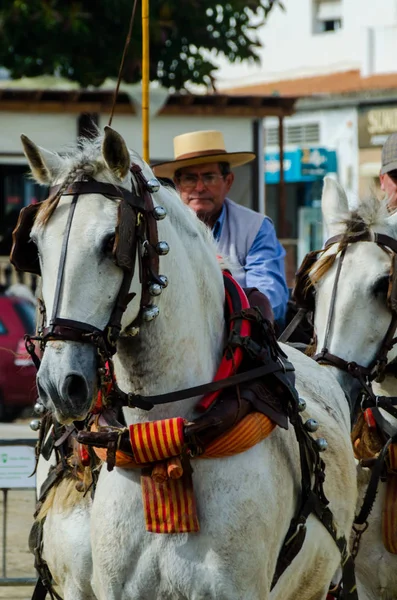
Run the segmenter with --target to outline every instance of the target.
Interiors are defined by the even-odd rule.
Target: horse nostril
[[[85,400],[88,395],[88,388],[85,380],[83,376],[77,374],[73,374],[67,376],[65,380],[63,388],[64,392],[63,396],[71,401],[78,401]]]
[[[36,379],[36,384],[39,397],[44,403],[47,398],[47,394],[44,388],[41,384],[38,376]]]

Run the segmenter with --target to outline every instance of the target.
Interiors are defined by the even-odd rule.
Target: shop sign
[[[364,111],[360,113],[358,122],[359,128],[359,148],[379,147],[383,145],[387,138],[392,133],[397,132],[397,107],[376,107]]]
[[[19,446],[0,446],[0,488],[35,488],[36,484],[36,479],[34,474],[35,466],[35,455],[34,448],[29,446]]]
[[[320,177],[324,177],[328,171],[328,153],[326,149],[322,148],[315,148],[311,149],[301,149],[301,175],[308,175]]]
[[[300,148],[293,151],[286,151],[284,154],[284,178],[286,182],[313,181],[323,178],[328,172],[336,172],[336,152],[319,147],[314,148]],[[280,157],[278,152],[265,153],[265,181],[270,184],[279,182],[280,178]]]

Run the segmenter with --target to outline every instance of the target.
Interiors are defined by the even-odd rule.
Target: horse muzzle
[[[49,342],[45,350],[37,377],[37,387],[40,400],[49,411],[54,413],[55,418],[61,423],[66,424],[76,420],[83,420],[91,408],[97,393],[96,355],[95,348],[88,344],[83,344],[75,342],[58,342]]]

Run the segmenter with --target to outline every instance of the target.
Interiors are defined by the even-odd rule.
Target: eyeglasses
[[[194,189],[197,185],[198,181],[201,180],[205,187],[209,187],[217,185],[220,179],[224,179],[224,175],[213,173],[206,173],[199,175],[192,174],[186,173],[188,174],[181,174],[178,179],[178,182],[181,188],[188,190],[189,189]]]

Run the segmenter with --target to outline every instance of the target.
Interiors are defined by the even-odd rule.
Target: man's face
[[[175,183],[178,188],[183,202],[195,210],[199,218],[210,225],[213,225],[222,208],[223,203],[231,187],[234,180],[234,174],[230,173],[224,176],[221,173],[220,167],[218,163],[207,163],[184,168],[179,171]]]
[[[384,191],[388,199],[388,206],[391,211],[397,209],[397,171],[393,171],[382,175],[380,175],[380,182],[382,191]]]

